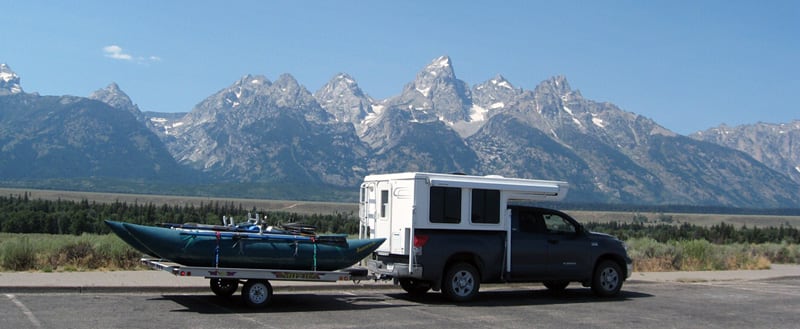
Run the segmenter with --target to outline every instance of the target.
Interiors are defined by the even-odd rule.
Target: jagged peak
[[[447,56],[441,56],[435,59],[422,70],[417,74],[417,81],[424,80],[429,80],[439,78],[455,78],[455,73],[453,68],[451,59]]]
[[[136,104],[134,104],[130,97],[121,89],[117,83],[112,82],[104,88],[94,91],[88,98],[105,103],[112,107],[128,111],[132,113],[137,119],[141,119],[142,115],[141,111]]]
[[[20,78],[7,64],[3,63],[0,66],[0,95],[5,94],[13,94],[22,93],[23,91],[20,84]]]
[[[568,82],[566,77],[562,75],[558,75],[550,78],[542,82],[539,86],[544,86],[550,90],[556,92],[560,95],[564,95],[571,92],[572,90]]]
[[[449,56],[444,55],[439,57],[438,57],[431,62],[427,67],[427,68],[434,69],[438,69],[451,67],[451,60]]]
[[[116,82],[111,82],[106,88],[106,89],[111,90],[117,91],[121,91],[120,87],[119,86]]]
[[[360,88],[357,83],[355,79],[349,75],[345,73],[338,73],[327,83],[315,93],[315,97],[325,97],[324,94],[336,93],[340,93],[344,91],[347,91],[352,94],[359,97],[365,96],[364,92]]]
[[[345,82],[349,84],[355,84],[355,80],[349,75],[346,73],[341,73],[341,72],[337,74],[330,80],[333,81],[341,81]]]
[[[238,86],[249,85],[269,85],[272,83],[263,75],[257,75],[247,74],[238,80],[234,85],[240,85]]]
[[[489,83],[496,86],[510,89],[514,90],[514,86],[504,77],[500,74],[497,74],[495,77],[489,80]]]
[[[129,103],[132,104],[130,97],[121,89],[117,83],[112,82],[104,88],[94,91],[89,97],[90,99],[94,99],[102,101],[107,103],[112,100],[116,103],[121,101],[125,103]]]
[[[283,87],[298,87],[302,86],[300,84],[291,74],[287,73],[282,73],[274,83],[274,85],[280,86]]]

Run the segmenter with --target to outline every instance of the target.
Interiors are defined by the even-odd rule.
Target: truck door
[[[548,273],[548,248],[547,235],[541,218],[541,214],[524,208],[513,208],[512,213],[511,252],[511,270],[510,277],[512,281],[522,281],[545,277]]]
[[[578,233],[578,228],[576,223],[567,219],[566,215],[554,212],[546,212],[541,214],[547,233],[546,239],[549,252],[547,257],[548,261],[548,276],[553,278],[574,279],[580,279],[590,272],[588,260],[589,240],[583,235]]]

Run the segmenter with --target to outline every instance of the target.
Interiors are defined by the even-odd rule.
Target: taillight
[[[429,238],[429,236],[427,235],[415,235],[413,241],[413,246],[417,248],[421,248],[422,247],[428,242]]]

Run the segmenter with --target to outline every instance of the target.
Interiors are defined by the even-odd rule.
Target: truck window
[[[439,187],[435,186],[430,188],[430,211],[429,218],[431,223],[460,223],[461,219],[461,188],[445,187]]]
[[[499,190],[472,189],[472,208],[471,221],[474,223],[487,223],[494,224],[499,223],[500,195]]]
[[[556,214],[543,214],[544,221],[548,232],[553,233],[568,234],[572,233],[576,233],[576,229],[572,223],[560,216]]]

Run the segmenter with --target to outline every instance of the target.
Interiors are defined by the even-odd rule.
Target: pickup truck
[[[560,211],[526,204],[537,201],[557,201],[563,199],[568,186],[565,182],[521,179],[492,176],[473,176],[414,172],[367,176],[361,188],[360,214],[362,226],[361,236],[386,237],[386,242],[366,261],[368,269],[382,277],[396,280],[407,293],[417,295],[433,290],[440,291],[453,302],[468,301],[477,296],[481,283],[539,282],[552,291],[563,291],[571,282],[578,282],[602,297],[618,295],[623,283],[631,274],[632,264],[623,242],[609,235],[589,231],[570,216]]]

